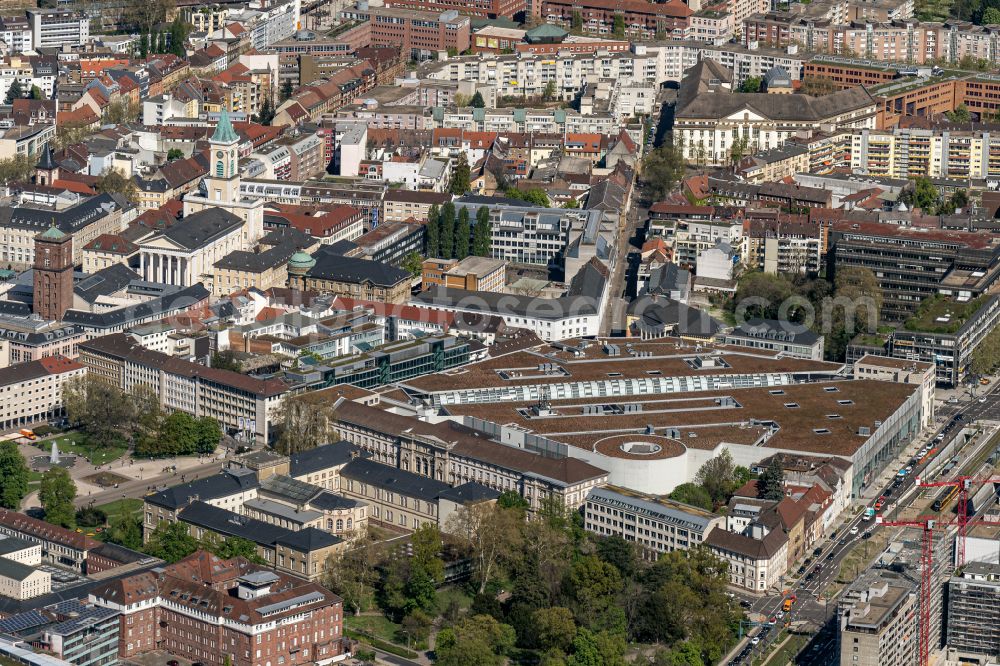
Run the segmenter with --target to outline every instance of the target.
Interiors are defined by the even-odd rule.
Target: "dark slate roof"
[[[342,478],[352,479],[376,487],[399,493],[408,497],[413,497],[430,502],[436,501],[440,494],[451,487],[447,484],[434,479],[378,463],[371,460],[358,458],[350,462],[342,468],[340,474]]]
[[[210,505],[200,501],[191,503],[178,514],[182,521],[228,537],[240,537],[265,546],[284,545],[302,552],[307,552],[327,547],[342,542],[341,538],[314,528],[308,528],[296,532]]]
[[[19,581],[23,581],[32,575],[36,570],[35,568],[0,556],[0,577],[3,577]]]
[[[287,546],[301,552],[309,552],[329,547],[337,544],[343,541],[342,538],[313,527],[309,527],[301,530],[293,531],[274,540],[276,544]]]
[[[354,250],[358,249],[358,245],[349,240],[343,239],[327,246],[327,252],[339,255],[346,255]]]
[[[156,299],[135,305],[103,312],[94,312],[75,310],[70,310],[65,313],[62,321],[92,329],[106,329],[125,325],[145,319],[166,317],[173,312],[187,309],[209,297],[209,291],[199,283]]]
[[[638,316],[639,326],[656,332],[675,327],[678,334],[699,337],[710,337],[722,330],[723,324],[698,308],[691,307],[677,301],[661,298],[640,297],[629,304],[627,313]]]
[[[93,303],[101,296],[109,296],[126,288],[131,281],[139,279],[139,275],[124,264],[116,263],[89,276],[74,285],[74,293],[89,303]]]
[[[318,471],[346,464],[353,458],[363,454],[360,448],[346,441],[341,441],[324,445],[306,451],[295,453],[290,456],[289,476],[298,477]]]
[[[201,527],[225,536],[245,538],[259,544],[272,545],[279,539],[288,535],[290,531],[286,529],[218,507],[199,501],[193,501],[177,514],[182,521],[196,526]]]
[[[0,555],[5,555],[29,548],[37,544],[33,542],[15,537],[8,537],[0,540]]]
[[[371,283],[380,287],[393,287],[412,278],[410,273],[404,270],[385,263],[362,259],[337,255],[327,250],[321,250],[312,255],[317,262],[307,273],[308,277],[348,283]]]
[[[772,320],[753,319],[745,322],[734,330],[731,335],[742,337],[774,340],[809,345],[813,344],[820,338],[816,333],[800,325],[784,321]]]
[[[316,496],[309,502],[309,506],[318,510],[331,511],[346,509],[358,506],[362,502],[330,492],[326,491]]]
[[[259,486],[256,474],[251,470],[243,468],[237,468],[230,470],[224,470],[219,474],[172,487],[145,497],[146,502],[172,510],[180,508],[195,500],[202,500],[213,499],[238,493]]]
[[[490,501],[495,500],[502,494],[496,490],[475,482],[467,482],[467,483],[442,491],[439,495],[439,499],[447,499],[459,504],[475,503],[483,501]]]
[[[710,59],[704,59],[688,70],[680,85],[675,118],[696,118],[721,119],[748,108],[769,119],[822,121],[843,113],[876,104],[871,95],[862,85],[819,97],[804,95],[774,95],[732,92],[719,86],[716,82],[732,81],[732,76],[727,69]]]
[[[42,153],[42,156],[37,165],[37,169],[48,170],[53,170],[57,168],[56,162],[55,162],[51,145],[49,144]]]
[[[205,246],[243,224],[243,220],[237,216],[221,208],[213,208],[205,209],[184,218],[175,224],[160,232],[154,237],[163,237],[187,249],[195,249]]]
[[[103,193],[89,198],[74,206],[58,211],[21,207],[0,206],[0,227],[11,227],[33,229],[40,233],[50,228],[53,224],[64,233],[71,234],[115,212],[129,209],[134,206],[118,194]]]

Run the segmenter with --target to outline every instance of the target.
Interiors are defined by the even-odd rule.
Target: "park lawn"
[[[43,473],[33,470],[29,470],[28,475],[28,484],[29,492],[31,492],[39,489]]]
[[[437,605],[439,610],[443,612],[448,607],[452,600],[456,601],[461,611],[464,612],[468,610],[472,603],[473,599],[462,586],[449,586],[439,590],[437,598]]]
[[[40,443],[44,450],[51,450],[51,442],[56,442],[60,453],[73,454],[85,458],[93,465],[105,465],[124,456],[125,448],[117,446],[109,447],[97,447],[90,443],[84,434],[77,432],[71,432],[45,441],[44,445]]]
[[[130,498],[116,500],[106,504],[96,506],[95,508],[105,512],[109,523],[119,516],[125,514],[130,514],[139,515],[142,509],[143,503],[142,499]]]
[[[397,643],[397,633],[402,625],[393,622],[388,618],[380,614],[362,615],[357,616],[345,614],[343,621],[345,627],[357,631],[367,634],[387,642]]]

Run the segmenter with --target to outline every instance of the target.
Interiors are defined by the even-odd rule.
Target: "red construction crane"
[[[925,516],[913,520],[891,521],[886,520],[880,515],[876,517],[876,523],[888,526],[909,527],[916,527],[922,529],[923,533],[921,555],[921,580],[919,598],[919,620],[918,624],[919,656],[918,666],[927,666],[929,662],[929,653],[931,605],[933,582],[933,531],[939,522],[936,518]]]

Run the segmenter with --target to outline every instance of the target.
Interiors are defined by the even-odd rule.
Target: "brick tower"
[[[72,236],[65,234],[53,225],[47,230],[35,237],[35,256],[33,270],[34,280],[33,303],[33,311],[44,319],[53,320],[60,320],[73,303],[73,277]]]

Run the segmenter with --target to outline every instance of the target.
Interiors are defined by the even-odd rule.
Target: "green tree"
[[[506,509],[514,509],[520,512],[523,517],[530,508],[529,502],[518,492],[514,490],[509,490],[501,493],[497,500],[497,506]]]
[[[144,31],[140,34],[139,49],[139,55],[141,59],[146,59],[149,54],[149,37],[148,33]]]
[[[270,125],[275,115],[275,111],[272,99],[271,92],[268,90],[263,92],[262,97],[262,101],[258,112],[256,115],[256,122],[262,125]]]
[[[566,607],[552,607],[550,608],[540,608],[534,612],[533,619],[536,632],[536,642],[539,649],[546,651],[556,649],[564,653],[569,651],[572,646],[577,630],[572,612]]]
[[[442,205],[440,219],[440,248],[439,257],[446,259],[450,259],[454,257],[455,237],[456,213],[454,204],[450,201]]]
[[[972,118],[971,114],[968,109],[964,104],[959,104],[953,111],[947,112],[944,114],[950,121],[960,123],[966,123],[971,122]],[[1000,18],[1000,10],[993,9],[998,13],[998,18]]]
[[[736,169],[743,158],[749,154],[749,140],[745,137],[741,136],[733,142],[729,152],[731,166]]]
[[[178,15],[171,24],[169,32],[169,52],[181,58],[186,58],[186,52],[184,45],[187,38],[188,30],[186,25]]]
[[[171,148],[167,153],[166,157],[168,161],[172,161],[183,158],[184,154],[183,150],[176,148]]]
[[[758,479],[757,484],[758,497],[761,499],[772,500],[780,500],[785,497],[784,480],[784,471],[778,456],[773,456],[769,464],[763,471]]]
[[[227,350],[213,352],[210,360],[210,364],[212,368],[232,371],[237,372],[242,372],[242,369],[237,359],[235,351]]]
[[[230,559],[236,557],[241,557],[257,564],[265,564],[264,559],[259,556],[257,551],[257,547],[255,543],[247,539],[239,537],[228,537],[219,541],[213,550],[214,554],[223,559]]]
[[[379,571],[386,558],[386,544],[365,533],[353,541],[351,549],[330,556],[326,562],[323,581],[325,586],[343,598],[345,611],[358,614],[375,608],[380,575]]]
[[[292,82],[290,78],[286,78],[282,84],[280,93],[282,102],[288,99],[293,95],[294,91]]]
[[[29,471],[24,458],[19,451],[16,444],[11,440],[0,442],[0,506],[7,509],[18,510],[21,501],[28,491],[28,485]]]
[[[30,176],[35,172],[35,165],[33,160],[26,155],[20,154],[4,159],[0,159],[0,181],[5,185],[14,182],[27,181]]]
[[[996,25],[1000,24],[1000,8],[994,7],[987,7],[983,12],[981,18],[980,25]]]
[[[492,231],[489,210],[486,206],[482,206],[477,210],[475,227],[473,231],[473,243],[472,252],[475,256],[486,257],[491,256],[491,235]]]
[[[440,257],[440,239],[441,235],[440,212],[437,204],[433,204],[429,210],[427,224],[425,230],[426,257],[430,258],[436,258]]]
[[[752,76],[747,78],[739,87],[739,92],[748,93],[758,93],[762,91],[763,81],[761,77]]]
[[[197,427],[196,420],[186,412],[174,411],[164,418],[159,431],[159,441],[161,446],[159,454],[168,456],[179,455],[184,455],[194,452],[197,439]]]
[[[566,588],[576,620],[581,626],[596,629],[607,621],[608,613],[616,604],[618,595],[622,589],[622,582],[620,573],[614,566],[601,560],[597,556],[589,555],[578,559],[571,567],[566,584]]]
[[[425,641],[428,637],[435,618],[418,608],[413,610],[402,619],[401,625],[401,630],[407,637],[407,646],[409,647],[411,641],[420,642]]]
[[[562,207],[566,209],[580,209],[580,204],[579,200],[575,199],[570,199],[564,203]]]
[[[217,420],[211,417],[206,416],[198,418],[195,424],[195,444],[192,453],[209,454],[214,453],[220,442],[222,437],[222,430],[220,425]]]
[[[437,666],[501,666],[506,663],[506,656],[514,647],[516,636],[513,628],[487,615],[476,615],[461,619],[455,626],[443,629],[437,636],[436,645]]]
[[[423,257],[418,252],[414,251],[406,256],[402,262],[401,267],[408,272],[415,278],[421,276],[422,272],[422,267]]]
[[[19,80],[15,78],[7,91],[5,102],[8,105],[12,104],[14,99],[22,98],[24,94],[22,86]]]
[[[30,94],[31,99],[36,100],[41,100],[45,99],[44,93],[41,88],[36,85],[32,85],[31,89]]]
[[[578,632],[573,644],[573,653],[567,661],[567,666],[627,666],[624,657],[626,649],[625,637],[605,631],[595,632],[582,627]]]
[[[136,514],[121,513],[110,522],[109,527],[105,535],[107,541],[118,544],[133,550],[138,550],[142,549],[143,543],[143,539],[141,518]]]
[[[67,381],[63,388],[63,402],[69,422],[79,425],[88,438],[89,442],[98,447],[113,447],[126,446],[133,437],[137,425],[136,418],[136,403],[116,386],[95,375],[89,374],[81,378]]]
[[[556,83],[554,79],[553,80],[549,80],[546,84],[542,94],[542,99],[547,102],[551,101],[555,98],[556,90]]]
[[[671,142],[667,142],[659,146],[647,154],[642,165],[642,178],[651,197],[658,200],[663,199],[671,193],[684,176],[685,170],[685,163],[681,147]]]
[[[469,207],[463,206],[459,211],[455,229],[455,243],[454,258],[461,260],[469,256],[471,233]]]
[[[443,580],[444,566],[439,554],[442,547],[441,534],[437,527],[426,523],[412,533],[410,540],[410,557],[398,556],[390,559],[385,569],[381,591],[383,606],[396,617],[401,618],[417,608],[426,611],[434,609],[436,602],[436,585]]]
[[[97,179],[95,183],[95,188],[98,192],[105,193],[117,193],[134,203],[138,201],[138,188],[134,180],[128,177],[121,171],[112,167],[108,167]]]
[[[75,525],[75,511],[74,502],[76,495],[76,487],[66,468],[56,466],[43,473],[39,490],[39,500],[43,509],[45,520],[52,524],[72,529]]]
[[[571,30],[574,34],[578,34],[582,33],[583,20],[581,12],[577,10],[573,10],[571,18]]]
[[[468,105],[475,108],[485,108],[486,104],[483,95],[477,90],[472,97]]]
[[[619,39],[623,39],[625,35],[625,23],[624,16],[621,14],[616,12],[614,16],[612,33],[615,38]]]
[[[478,503],[462,507],[449,519],[448,532],[459,540],[468,552],[474,565],[473,582],[478,584],[478,594],[485,594],[489,586],[502,575],[503,570],[512,563],[510,557],[522,547],[522,536],[521,527],[524,521],[524,512],[517,508],[506,508],[488,503]]]
[[[913,180],[914,187],[912,197],[913,206],[921,208],[925,212],[929,214],[934,214],[939,197],[939,192],[928,177],[920,176]]]
[[[468,192],[470,188],[471,170],[465,153],[464,151],[459,154],[450,185],[450,192],[458,197]]]
[[[693,483],[684,483],[677,486],[669,495],[670,499],[707,510],[712,510],[713,506],[712,497],[705,488],[700,485]]]
[[[164,560],[170,564],[178,561],[198,550],[199,545],[196,539],[189,534],[187,524],[182,522],[171,522],[163,521],[156,528],[149,537],[144,549],[146,553]]]
[[[736,467],[731,454],[728,449],[723,449],[721,453],[705,462],[696,474],[695,481],[701,485],[707,492],[716,506],[727,503],[733,492],[737,487]]]
[[[540,188],[531,188],[524,190],[514,187],[510,187],[505,190],[505,195],[509,198],[518,199],[537,206],[544,207],[549,207],[550,203],[548,196],[544,190]]]
[[[103,510],[90,506],[76,510],[75,518],[76,524],[81,527],[94,528],[103,526],[107,520],[107,515]]]

